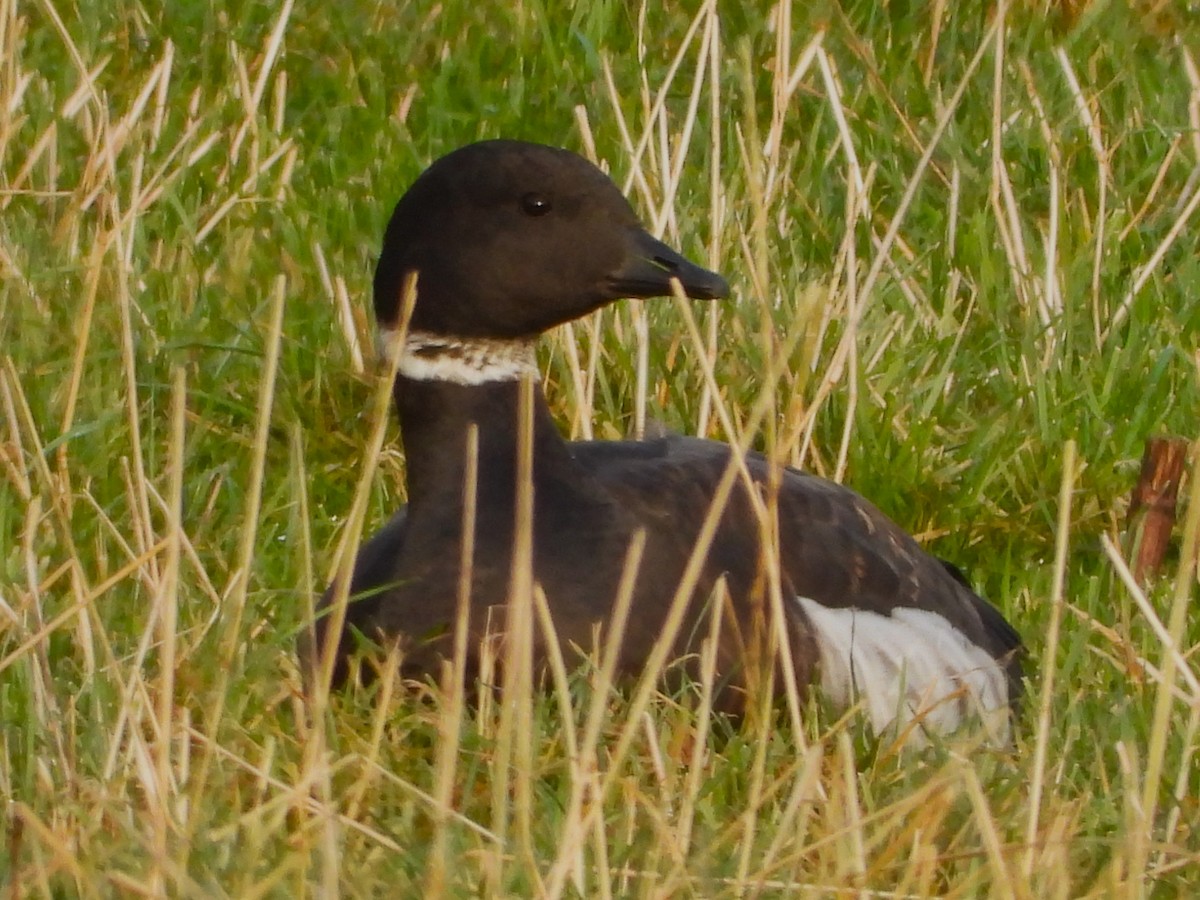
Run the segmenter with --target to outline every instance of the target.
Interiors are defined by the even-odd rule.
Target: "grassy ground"
[[[338,11],[237,1],[75,4],[0,0],[0,782],[6,810],[0,868],[14,895],[390,895],[773,896],[861,889],[889,896],[1191,895],[1199,891],[1200,618],[1193,613],[1195,548],[1183,542],[1145,598],[1122,583],[1119,543],[1144,438],[1160,433],[1196,434],[1200,319],[1200,19],[1194,3],[1015,4],[1002,19],[978,3],[709,4],[695,16],[603,1],[566,12],[551,4],[340,3]],[[445,696],[420,704],[389,682],[306,715],[292,642],[348,531],[377,526],[404,498],[394,422],[375,452],[368,290],[374,254],[393,201],[429,160],[471,139],[505,135],[570,146],[602,160],[667,239],[730,276],[736,300],[697,310],[699,342],[676,304],[621,305],[546,341],[547,394],[566,431],[617,437],[651,416],[683,431],[740,437],[853,486],[956,564],[1017,624],[1031,647],[1030,697],[1012,753],[958,743],[907,754],[818,708],[799,727],[761,717],[736,731],[670,699],[597,696],[594,671],[523,707],[523,730],[488,705],[461,720]],[[719,392],[708,391],[697,343],[710,344]]]

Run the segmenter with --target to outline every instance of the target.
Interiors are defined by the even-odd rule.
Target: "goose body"
[[[375,278],[375,312],[384,335],[397,326],[406,277],[416,272],[416,296],[394,390],[406,457],[409,504],[362,546],[355,564],[342,634],[330,635],[327,614],[317,616],[315,646],[336,654],[335,679],[343,679],[357,632],[382,643],[399,642],[405,675],[432,676],[449,653],[459,594],[468,431],[476,428],[478,473],[470,582],[468,672],[478,662],[478,642],[499,623],[511,589],[518,500],[519,408],[526,381],[532,380],[532,582],[543,589],[561,648],[591,649],[612,618],[622,569],[635,534],[646,536],[617,668],[636,676],[663,635],[665,619],[733,451],[723,443],[676,435],[645,441],[565,441],[557,431],[537,382],[533,349],[538,333],[619,298],[669,295],[673,278],[692,299],[715,299],[729,294],[723,278],[691,263],[646,233],[617,187],[593,165],[567,151],[513,141],[489,141],[462,148],[432,164],[399,202],[388,228]],[[847,488],[790,468],[773,474],[765,457],[751,452],[744,460],[755,492],[777,491],[779,565],[787,647],[801,692],[816,684],[839,708],[860,702],[876,731],[917,717],[923,730],[946,732],[981,714],[999,740],[1008,734],[1008,712],[1020,695],[1021,639],[997,610],[973,592],[955,570],[929,554],[873,505]],[[746,640],[763,605],[765,584],[760,522],[745,478],[739,475],[718,520],[671,652],[690,671],[720,581],[729,598],[717,654],[725,708],[737,709],[745,686]],[[325,614],[335,594],[331,587],[320,604]]]

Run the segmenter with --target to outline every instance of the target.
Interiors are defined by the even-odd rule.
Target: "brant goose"
[[[463,147],[431,164],[400,200],[388,225],[374,281],[374,305],[382,339],[396,339],[410,277],[415,273],[415,300],[403,339],[394,389],[407,465],[408,505],[361,548],[354,567],[342,634],[329,635],[334,587],[322,599],[315,631],[305,639],[305,668],[311,676],[314,650],[334,654],[334,682],[345,680],[355,632],[381,643],[399,642],[404,676],[429,677],[451,653],[460,589],[468,436],[475,428],[477,477],[468,617],[468,674],[477,676],[480,646],[510,594],[516,543],[520,450],[532,451],[531,579],[544,593],[561,648],[590,651],[612,618],[631,541],[645,535],[617,665],[627,677],[640,673],[654,649],[733,452],[727,444],[677,435],[640,442],[567,442],[558,433],[540,389],[533,345],[541,332],[621,298],[668,296],[675,279],[691,299],[715,299],[730,293],[724,278],[694,264],[644,231],[627,199],[601,170],[567,150],[501,139]],[[671,652],[691,675],[711,602],[725,603],[717,654],[721,709],[740,709],[749,677],[747,634],[761,634],[767,591],[759,520],[744,471],[762,494],[777,490],[779,577],[784,596],[785,642],[801,692],[814,682],[839,709],[860,703],[875,731],[917,719],[912,735],[950,730],[981,713],[994,740],[1007,741],[1010,711],[1021,693],[1021,639],[998,611],[974,593],[957,570],[928,554],[874,506],[847,488],[792,469],[776,470],[759,454],[749,453],[715,525]],[[532,437],[520,438],[521,395],[532,394]]]

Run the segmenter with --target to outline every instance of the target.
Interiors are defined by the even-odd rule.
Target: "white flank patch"
[[[915,719],[919,724],[909,732],[908,743],[918,745],[925,744],[925,732],[950,733],[972,719],[981,721],[993,743],[1004,744],[1009,740],[1008,682],[1004,668],[984,649],[974,644],[944,617],[928,610],[897,608],[889,615],[850,608],[831,608],[805,597],[796,598],[811,622],[820,653],[820,686],[825,695],[842,710],[860,702],[875,732],[880,735],[893,724],[903,727]]]
[[[406,336],[397,371],[406,378],[422,381],[440,381],[463,385],[478,385],[495,382],[517,380],[524,376],[537,377],[534,341],[447,337],[419,331],[410,331]],[[380,356],[385,359],[396,350],[397,330],[379,329],[378,344]]]

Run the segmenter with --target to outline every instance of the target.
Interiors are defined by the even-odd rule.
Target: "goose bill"
[[[690,299],[721,299],[729,296],[729,285],[722,276],[695,264],[665,244],[642,230],[634,234],[630,252],[623,267],[611,277],[611,286],[619,296],[638,298],[669,296],[672,292],[670,279],[677,279]]]

